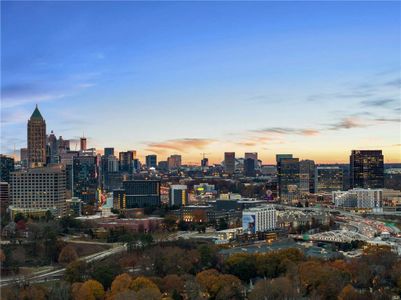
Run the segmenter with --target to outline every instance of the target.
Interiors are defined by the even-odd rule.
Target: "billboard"
[[[257,232],[255,226],[256,216],[254,215],[247,214],[242,216],[242,225],[244,232],[253,233]]]

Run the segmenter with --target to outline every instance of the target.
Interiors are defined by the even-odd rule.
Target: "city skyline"
[[[351,150],[366,149],[383,149],[385,162],[401,163],[400,124],[400,25],[399,2],[356,2],[258,3],[143,3],[139,2],[99,3],[2,2],[2,120],[1,153],[13,154],[13,148],[26,147],[26,124],[37,102],[46,122],[48,134],[52,129],[57,136],[77,140],[84,132],[90,146],[102,151],[104,147],[114,147],[116,151],[137,150],[141,162],[149,154],[157,154],[160,161],[172,154],[182,154],[184,163],[195,162],[199,164],[204,152],[211,163],[221,163],[225,152],[235,152],[238,158],[246,152],[257,152],[264,163],[275,163],[275,154],[290,153],[301,159],[312,159],[319,163],[348,163]],[[108,22],[100,22],[99,14]]]

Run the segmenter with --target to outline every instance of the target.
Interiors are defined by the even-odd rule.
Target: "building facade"
[[[13,172],[11,174],[10,193],[12,210],[28,214],[33,214],[43,212],[50,210],[54,216],[61,216],[64,214],[66,199],[66,178],[64,169],[59,165],[56,166],[37,168]]]
[[[157,155],[147,155],[146,158],[146,166],[148,169],[151,168],[157,168]]]
[[[316,185],[315,183],[317,193],[323,193],[327,192],[330,193],[334,191],[343,190],[343,169],[339,167],[326,167],[320,166],[316,168],[316,176],[315,174],[316,181]]]
[[[188,204],[188,189],[187,185],[172,185],[170,186],[169,199],[169,205],[179,207],[184,206]]]
[[[361,208],[378,209],[382,208],[383,204],[383,189],[364,189],[357,188],[347,191],[336,191],[332,192],[333,201],[336,207],[349,208]]]
[[[225,173],[229,174],[233,174],[235,171],[235,152],[225,152],[224,155],[224,169]]]
[[[291,154],[280,154],[276,156],[277,164],[278,195],[281,201],[286,202],[291,202],[297,200],[299,195],[300,177],[300,166],[298,158],[293,158]]]
[[[0,154],[0,181],[5,182],[10,182],[10,173],[14,171],[14,158]]]
[[[242,225],[244,232],[251,233],[262,232],[270,230],[276,228],[276,224],[277,220],[275,208],[271,205],[265,205],[251,208],[243,210],[242,215]]]
[[[28,122],[27,130],[28,150],[28,167],[41,167],[45,166],[46,162],[46,123],[41,114],[37,105]]]
[[[160,206],[161,201],[160,196],[160,181],[156,180],[130,180],[123,182],[123,189],[114,191],[113,194],[113,201],[116,208],[123,209],[127,209],[149,207],[155,207]]]
[[[350,184],[351,188],[384,188],[384,158],[381,150],[352,150],[350,158]]]

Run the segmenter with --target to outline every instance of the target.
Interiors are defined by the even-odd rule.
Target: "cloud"
[[[187,152],[187,148],[192,150],[195,149],[201,150],[216,141],[214,139],[196,138],[184,138],[182,139],[174,139],[161,142],[152,142],[146,144],[146,150],[150,152],[154,152],[160,154],[165,153],[169,150],[173,150],[179,152]]]
[[[260,133],[267,133],[265,134],[273,133],[283,135],[291,135],[289,134],[295,135],[314,136],[319,134],[319,131],[315,129],[299,129],[284,127],[269,127],[271,128],[266,128],[255,130],[253,130],[253,132]]]
[[[346,129],[359,128],[368,126],[368,125],[361,122],[358,118],[346,117],[336,123],[329,125],[328,130],[337,130]]]
[[[396,122],[396,123],[401,122],[401,117],[395,118],[388,118],[383,117],[379,118],[376,118],[375,121],[387,123]]]
[[[401,86],[401,80],[400,78],[396,78],[398,79],[391,80],[385,83],[385,85],[390,86],[392,86],[400,88]]]
[[[392,106],[392,105],[397,103],[397,100],[393,99],[375,99],[373,100],[365,100],[360,102],[360,104],[366,107],[383,107]]]

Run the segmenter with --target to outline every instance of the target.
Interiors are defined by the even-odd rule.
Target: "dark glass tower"
[[[352,150],[350,158],[350,188],[384,188],[384,158],[381,150]]]

